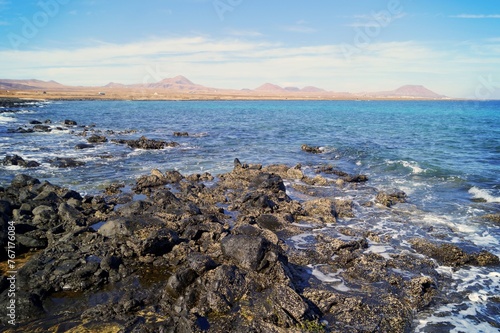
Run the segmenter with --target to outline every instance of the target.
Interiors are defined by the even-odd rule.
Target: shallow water
[[[500,102],[414,101],[278,101],[212,102],[144,102],[119,101],[91,102],[68,101],[25,105],[20,112],[5,112],[0,114],[0,159],[7,154],[17,154],[26,159],[39,161],[42,166],[32,169],[0,166],[0,185],[7,185],[15,174],[21,172],[86,193],[97,193],[113,182],[132,184],[137,177],[155,168],[162,170],[175,169],[184,174],[207,172],[217,174],[230,171],[237,156],[242,162],[267,164],[278,163],[293,165],[301,163],[306,174],[314,177],[314,166],[328,164],[352,174],[367,174],[369,183],[340,191],[335,187],[316,187],[315,191],[331,197],[346,197],[355,200],[355,218],[342,220],[338,225],[367,229],[392,239],[387,243],[371,242],[367,250],[389,258],[392,253],[412,251],[408,239],[416,237],[443,239],[461,246],[479,248],[500,255],[500,227],[480,217],[485,214],[500,213]],[[498,268],[477,268],[465,267],[454,271],[447,267],[439,267],[440,272],[451,278],[453,283],[450,291],[456,301],[445,305],[438,305],[418,315],[415,332],[498,332],[500,325],[499,309],[500,279]],[[181,146],[157,151],[136,150],[109,142],[84,150],[73,148],[80,143],[86,143],[82,125],[96,125],[87,129],[99,131],[109,139],[136,139],[143,135],[148,138],[179,142]],[[408,194],[409,202],[387,210],[360,205],[373,199],[378,190],[401,189]],[[296,248],[306,248],[317,233],[326,233],[336,237],[343,237],[335,228],[320,229],[300,223],[305,233],[288,240]],[[8,134],[8,129],[29,126],[29,121],[51,119],[52,133]],[[338,288],[348,288],[334,272],[323,272],[320,267],[310,267],[313,276]],[[86,163],[81,167],[62,169],[51,166],[50,160],[58,157],[71,157]],[[324,147],[325,153],[316,155],[302,152],[300,148],[302,144]],[[289,195],[298,200],[307,200],[306,195],[293,190],[287,183]],[[189,131],[190,137],[173,137],[173,131]],[[77,120],[78,126],[68,127],[61,124],[66,119]]]

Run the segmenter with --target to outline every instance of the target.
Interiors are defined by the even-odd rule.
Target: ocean
[[[39,167],[29,169],[0,165],[0,186],[7,186],[15,174],[24,173],[88,194],[96,194],[112,183],[133,184],[135,179],[155,168],[162,170],[175,169],[184,174],[209,172],[215,175],[232,170],[235,157],[246,163],[301,165],[306,174],[314,175],[314,168],[321,165],[331,165],[350,174],[366,174],[370,180],[356,189],[343,191],[335,187],[320,189],[331,197],[347,197],[355,200],[355,218],[341,220],[338,224],[367,229],[392,238],[386,246],[371,246],[368,250],[385,256],[402,251],[413,251],[407,240],[416,237],[443,239],[465,248],[473,246],[500,256],[500,226],[481,216],[500,213],[500,101],[143,101],[59,101],[26,104],[10,110],[0,108],[0,159],[13,154],[42,163]],[[452,280],[449,288],[450,300],[447,304],[434,304],[416,317],[415,332],[500,332],[500,272],[497,267],[462,267],[458,270],[439,265],[438,271]],[[87,126],[87,137],[95,133],[111,139],[136,139],[140,137],[178,142],[180,146],[159,150],[136,150],[109,141],[87,149],[75,149],[76,144],[87,143],[83,126]],[[408,202],[384,211],[361,203],[373,200],[377,191],[393,189],[404,191],[408,196]],[[26,127],[34,120],[42,122],[50,119],[51,132],[13,133],[8,130]],[[59,157],[71,157],[85,165],[69,168],[56,168],[50,161]],[[301,150],[301,144],[323,147],[323,154],[309,154]],[[64,119],[76,120],[77,126],[63,126]],[[189,137],[175,137],[173,132],[189,132]],[[305,239],[299,237],[289,241],[298,246]],[[300,199],[299,194],[290,190],[290,197]]]

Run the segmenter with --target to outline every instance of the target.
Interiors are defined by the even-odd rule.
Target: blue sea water
[[[332,187],[331,196],[349,196],[357,201],[373,200],[374,191],[397,189],[407,192],[410,202],[398,206],[390,213],[380,215],[360,206],[356,208],[356,218],[342,223],[375,230],[396,240],[385,251],[392,253],[409,248],[407,240],[413,237],[429,236],[428,230],[431,226],[439,234],[448,234],[448,240],[461,245],[473,245],[500,256],[500,226],[481,218],[485,214],[500,213],[500,101],[186,101],[154,102],[118,101],[62,101],[23,106],[22,112],[0,113],[0,160],[7,154],[15,154],[42,163],[41,167],[30,169],[0,166],[0,185],[7,185],[15,174],[21,172],[87,193],[96,193],[112,182],[133,183],[134,179],[156,167],[161,170],[178,169],[182,174],[209,172],[215,175],[232,170],[234,157],[248,163],[301,165],[306,173],[314,174],[314,166],[329,164],[352,174],[367,174],[370,180],[356,191],[340,193]],[[440,266],[441,272],[453,280],[453,292],[458,295],[454,303],[436,306],[418,315],[415,332],[498,332],[500,328],[500,306],[496,297],[500,292],[500,272],[493,268],[463,268],[458,270]],[[76,150],[74,145],[86,142],[81,125],[92,125],[110,139],[136,139],[143,135],[148,138],[179,142],[181,146],[157,151],[136,150],[109,142],[84,150]],[[51,119],[53,132],[24,134],[8,133],[8,129],[28,126],[29,121]],[[49,160],[58,157],[72,157],[86,164],[78,168],[60,169],[51,166]],[[300,148],[302,144],[324,147],[325,153],[316,155],[302,152]],[[69,128],[62,125],[64,119],[76,120],[79,126]],[[190,137],[173,137],[173,131],[187,131]],[[138,131],[133,133],[123,132],[133,129]]]

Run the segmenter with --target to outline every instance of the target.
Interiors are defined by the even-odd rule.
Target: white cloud
[[[317,30],[307,25],[308,22],[302,19],[298,20],[295,24],[291,25],[281,26],[281,30],[290,32],[307,33],[313,33],[317,31]]]
[[[110,44],[97,41],[91,46],[68,50],[60,49],[21,51],[8,50],[0,51],[3,78],[37,78],[45,80],[55,80],[65,84],[78,85],[103,85],[111,81],[125,83],[140,83],[147,79],[151,83],[151,68],[161,68],[161,75],[184,75],[196,82],[208,86],[224,88],[254,88],[267,81],[284,85],[291,82],[317,86],[325,89],[337,91],[359,91],[390,90],[407,83],[422,84],[435,91],[451,96],[468,89],[471,84],[469,78],[477,77],[477,73],[499,74],[500,60],[492,54],[486,58],[482,53],[488,52],[498,54],[498,49],[482,49],[480,55],[475,55],[470,45],[459,45],[460,50],[440,47],[410,41],[385,43],[375,41],[363,47],[347,62],[340,44],[329,44],[301,47],[291,47],[278,43],[263,42],[259,39],[244,40],[235,38],[217,39],[202,37],[186,37],[182,38],[169,38],[121,44]]]

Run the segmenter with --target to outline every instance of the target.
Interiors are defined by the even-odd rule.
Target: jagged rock
[[[387,192],[381,192],[377,194],[375,201],[387,207],[391,207],[397,203],[406,203],[407,194],[401,191],[396,191],[398,192],[385,193]]]
[[[104,136],[97,135],[93,135],[86,140],[90,143],[104,143],[108,141],[108,139]]]
[[[335,206],[333,201],[325,198],[310,200],[303,203],[303,208],[307,215],[306,216],[312,217],[321,222],[326,223],[335,223],[336,221],[337,212],[335,210]]]
[[[75,147],[75,149],[80,150],[85,149],[94,148],[94,146],[90,144],[86,144],[82,143],[81,144],[77,144]]]
[[[2,164],[6,166],[13,165],[30,168],[32,168],[40,166],[39,162],[25,160],[21,157],[17,155],[8,155],[2,160]]]
[[[184,179],[184,177],[181,173],[176,170],[169,170],[171,171],[166,171],[164,177],[166,182],[169,183],[177,183],[183,179]]]
[[[73,158],[61,158],[59,157],[49,161],[50,163],[53,167],[62,168],[72,168],[84,165],[85,163],[81,161],[79,161]]]
[[[36,125],[33,127],[33,131],[36,132],[50,132],[53,130],[49,127],[51,126],[43,125]]]
[[[175,132],[172,134],[176,137],[188,137],[189,135],[189,133],[187,132]]]
[[[180,145],[175,142],[168,142],[160,140],[147,139],[145,136],[143,136],[137,140],[112,140],[112,142],[122,144],[126,144],[130,147],[136,149],[144,149],[148,150],[157,149],[163,149],[169,147],[176,147]]]
[[[500,223],[500,213],[498,214],[489,214],[482,216],[482,218],[496,223]]]
[[[64,125],[69,126],[76,126],[77,124],[77,122],[73,120],[71,120],[67,119],[63,121]]]
[[[310,146],[306,144],[304,144],[301,146],[301,150],[310,153],[319,154],[324,152],[322,148],[318,146]]]
[[[223,239],[221,243],[222,252],[226,256],[233,259],[235,264],[243,268],[258,271],[277,260],[277,254],[270,249],[270,245],[264,238],[257,236],[235,235],[233,236],[229,236]]]
[[[421,253],[437,260],[440,264],[454,267],[458,267],[466,265],[488,266],[500,264],[500,261],[498,257],[486,251],[481,251],[478,253],[467,253],[457,246],[450,244],[437,244],[427,240],[419,238],[410,240],[410,242],[414,249]]]
[[[214,178],[210,173],[206,172],[202,174],[193,174],[186,177],[187,180],[193,182],[206,181],[210,181],[214,180]]]

